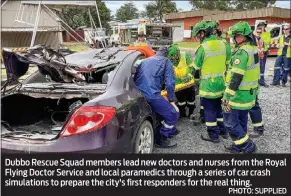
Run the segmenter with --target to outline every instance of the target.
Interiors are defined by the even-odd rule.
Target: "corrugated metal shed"
[[[32,37],[32,32],[12,32],[14,33],[8,32],[3,32],[2,30],[1,37],[1,43],[2,47],[28,47],[30,44]],[[36,37],[35,44],[39,44],[50,45],[54,48],[57,49],[61,43],[60,42],[59,36],[59,32],[53,32],[49,31],[51,32],[38,32],[36,35]]]
[[[181,25],[170,23],[147,23],[146,26],[159,27],[181,27]]]
[[[34,28],[25,28],[17,27],[15,28],[1,28],[1,31],[4,32],[33,32]],[[47,27],[40,27],[42,28],[38,28],[37,31],[38,32],[43,32],[52,31],[57,32],[61,32],[63,31],[57,28],[49,27],[45,28]]]
[[[203,16],[211,14],[214,14],[225,13],[225,11],[215,10],[208,10],[202,9],[204,10],[196,10],[183,12],[173,13],[168,14],[164,15],[164,19],[166,20],[171,19],[188,18],[191,17]]]
[[[91,7],[95,6],[95,0],[91,0],[87,1],[86,0],[82,1],[60,1],[54,0],[56,1],[41,1],[41,3],[47,5],[49,7],[62,8],[66,7],[75,8],[87,7]],[[21,1],[22,4],[33,5],[38,5],[39,3],[39,1],[37,0],[33,0],[35,1],[29,0],[31,1]]]
[[[217,14],[207,15],[202,18],[205,20],[228,20],[241,19],[254,18],[269,17],[286,18],[290,18],[290,9],[286,9],[280,8],[273,7],[269,8],[266,8],[254,10],[250,10],[237,12],[233,12],[221,14]]]

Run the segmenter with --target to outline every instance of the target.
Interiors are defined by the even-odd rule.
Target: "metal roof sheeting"
[[[202,18],[205,20],[228,20],[241,19],[254,18],[267,17],[286,18],[290,18],[290,9],[287,9],[272,7],[270,8],[266,8],[254,10],[249,10],[245,11],[235,12],[221,14],[207,15]]]
[[[35,29],[33,28],[24,28],[18,27],[20,28],[1,28],[1,32],[31,32]],[[62,30],[58,30],[58,28],[47,27],[49,28],[41,27],[43,28],[38,28],[37,31],[40,32],[54,31],[55,32],[62,32]]]
[[[12,32],[14,33],[8,32],[2,32],[1,35],[1,41],[2,47],[29,47],[30,45],[31,40],[32,36],[32,32]],[[36,34],[36,36],[35,45],[39,44],[50,45],[54,48],[58,48],[60,43],[59,36],[60,33],[56,32],[48,31],[50,32],[40,32]]]
[[[50,7],[90,7],[95,6],[95,0],[91,0],[87,1],[86,0],[82,1],[41,1],[41,3],[46,5]],[[21,1],[22,4],[38,5],[39,3],[40,2],[36,0],[34,1],[29,0],[31,1]]]
[[[280,8],[275,7],[271,7],[269,8],[265,8],[253,10],[239,11],[229,11],[209,10],[198,10],[183,12],[166,14],[164,17],[166,20],[171,19],[181,19],[186,18],[203,16],[203,20],[230,20],[239,19],[250,18],[269,17],[286,18],[290,18],[290,9]]]
[[[146,26],[159,27],[181,27],[181,25],[170,23],[147,23]]]
[[[227,11],[213,10],[209,10],[204,9],[200,10],[196,10],[183,12],[173,13],[168,14],[164,15],[164,19],[166,20],[171,19],[177,19],[186,18],[202,16],[206,15],[213,14],[225,13]]]

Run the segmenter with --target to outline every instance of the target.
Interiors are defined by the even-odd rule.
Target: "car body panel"
[[[24,152],[28,153],[43,152],[71,152],[106,153],[110,152],[125,153],[129,153],[133,152],[133,147],[135,135],[142,122],[149,120],[155,129],[156,125],[155,115],[144,97],[135,85],[133,80],[132,69],[133,65],[138,58],[142,57],[142,53],[135,51],[128,51],[125,53],[122,51],[124,57],[116,69],[116,73],[111,76],[104,92],[83,104],[83,106],[111,106],[116,108],[116,115],[109,123],[102,128],[88,133],[61,138],[59,133],[54,139],[48,140],[39,140],[21,139],[2,138],[2,152]],[[73,62],[80,54],[75,53],[67,56],[68,62]],[[45,88],[45,85],[35,83],[34,87],[38,87],[38,89]],[[75,85],[65,84],[60,84],[58,88],[61,89],[61,86],[69,85],[71,89]],[[80,61],[79,59],[78,64],[85,64],[90,61]],[[33,89],[33,84],[27,84],[27,87]]]

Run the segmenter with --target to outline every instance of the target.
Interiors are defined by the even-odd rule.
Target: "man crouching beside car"
[[[175,147],[178,143],[172,143],[168,138],[178,134],[180,132],[176,129],[175,125],[180,116],[178,107],[174,104],[175,90],[175,78],[172,63],[167,57],[168,55],[168,49],[165,47],[161,47],[154,56],[148,58],[143,61],[137,69],[135,76],[135,82],[140,91],[142,92],[154,112],[162,116],[163,120],[161,123],[161,126],[157,132],[155,138],[156,147],[163,148]],[[167,95],[168,101],[161,96],[162,87],[164,82],[167,90]]]

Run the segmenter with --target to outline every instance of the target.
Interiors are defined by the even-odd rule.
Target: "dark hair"
[[[220,37],[222,35],[222,31],[219,29],[216,30],[218,36]]]
[[[252,45],[257,46],[255,35],[252,33],[250,33],[247,37],[246,35],[247,41],[248,42]]]

